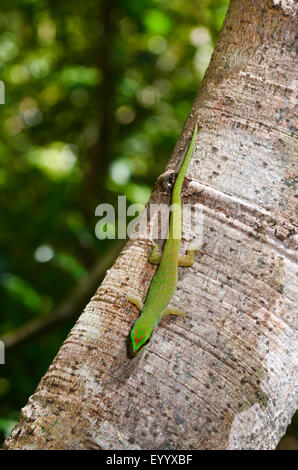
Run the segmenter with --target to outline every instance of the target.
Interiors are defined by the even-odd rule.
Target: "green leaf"
[[[172,22],[171,22],[170,18],[163,13],[157,10],[150,10],[145,13],[144,22],[145,25],[148,32],[156,34],[162,34],[160,35],[166,34],[170,31]]]

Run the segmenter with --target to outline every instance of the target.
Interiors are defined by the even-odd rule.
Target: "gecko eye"
[[[150,341],[152,337],[153,332],[152,331],[150,335],[143,345],[144,348]]]

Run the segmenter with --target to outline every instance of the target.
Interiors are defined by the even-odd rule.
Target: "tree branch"
[[[99,93],[99,98],[100,122],[98,139],[91,151],[85,178],[82,187],[82,211],[87,222],[94,213],[94,206],[102,191],[106,178],[107,170],[111,157],[111,149],[114,117],[113,114],[113,102],[115,89],[114,74],[112,60],[112,51],[114,30],[113,25],[113,13],[115,8],[115,4],[114,0],[102,0],[100,4],[100,15],[102,27],[102,33],[101,46],[97,54],[97,64],[102,76]]]
[[[65,322],[77,317],[84,306],[97,287],[99,282],[123,246],[123,242],[119,242],[114,244],[108,253],[97,261],[85,279],[76,287],[59,307],[46,317],[37,318],[6,334],[0,340],[4,341],[6,351],[11,350],[31,340],[35,337],[43,334]]]

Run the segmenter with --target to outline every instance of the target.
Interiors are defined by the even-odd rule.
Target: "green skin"
[[[165,243],[162,255],[158,251],[158,245],[153,245],[153,250],[149,259],[150,263],[160,264],[152,280],[144,306],[139,298],[131,296],[127,298],[138,307],[141,312],[140,316],[135,323],[130,334],[130,355],[133,357],[140,353],[149,342],[158,323],[169,314],[180,315],[186,315],[177,309],[167,307],[176,289],[178,281],[178,266],[191,266],[194,261],[194,253],[197,249],[189,249],[186,255],[179,256],[182,228],[182,217],[181,194],[182,185],[195,144],[197,133],[197,123],[186,155],[176,179],[172,193],[170,221],[169,224],[169,235]]]

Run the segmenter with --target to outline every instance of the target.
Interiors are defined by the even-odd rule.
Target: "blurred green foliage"
[[[0,79],[5,83],[5,105],[1,105],[0,142],[0,336],[14,330],[34,318],[50,315],[76,285],[82,282],[95,260],[108,250],[111,242],[98,240],[95,235],[95,207],[102,202],[115,203],[118,195],[126,195],[130,202],[147,202],[156,177],[163,169],[183,125],[202,79],[227,10],[229,0],[119,0],[52,1],[48,0],[2,0],[0,16]],[[73,320],[8,351],[5,366],[1,365],[0,392],[0,432],[3,438],[8,434],[19,413],[54,357],[72,324]]]

